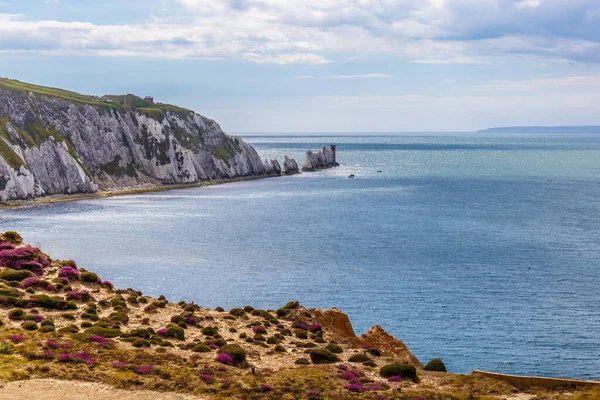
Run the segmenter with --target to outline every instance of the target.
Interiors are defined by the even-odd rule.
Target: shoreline
[[[143,186],[104,191],[100,191],[96,193],[58,194],[40,197],[28,200],[13,200],[0,203],[0,210],[5,209],[16,209],[40,206],[50,204],[71,202],[85,200],[97,199],[148,193],[169,191],[180,189],[187,189],[205,187],[230,183],[249,181],[286,176],[291,176],[289,175],[267,174],[269,175],[250,176],[222,179],[192,183],[172,184],[157,186]]]

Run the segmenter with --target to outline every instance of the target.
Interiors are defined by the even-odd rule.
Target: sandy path
[[[32,379],[34,380],[12,382],[0,387],[0,400],[83,400],[87,399],[94,400],[146,400],[150,399],[155,400],[206,400],[206,398],[178,394],[149,391],[133,391],[114,389],[109,386],[95,383],[68,381],[63,381],[48,379]]]

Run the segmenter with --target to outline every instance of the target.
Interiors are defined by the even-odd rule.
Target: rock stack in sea
[[[313,171],[317,170],[330,168],[335,167],[340,165],[336,161],[335,155],[334,151],[328,149],[323,145],[320,150],[316,152],[311,151],[313,150],[308,150],[302,167],[302,171]]]
[[[297,162],[293,159],[291,159],[286,156],[285,156],[282,173],[284,175],[291,175],[300,173],[299,168]]]

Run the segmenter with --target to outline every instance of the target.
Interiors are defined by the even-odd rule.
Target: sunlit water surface
[[[204,306],[277,308],[289,300],[298,299],[304,306],[324,308],[335,306],[348,313],[358,333],[377,323],[405,342],[422,361],[440,356],[451,371],[464,373],[476,368],[511,373],[600,379],[600,136],[523,135],[485,136],[445,134],[420,136],[246,137],[264,157],[292,156],[301,161],[305,149],[336,142],[342,167],[321,172],[208,187],[0,211],[0,230],[16,230],[57,258],[72,259],[120,287],[133,287],[153,296],[164,294],[172,301],[193,300]]]

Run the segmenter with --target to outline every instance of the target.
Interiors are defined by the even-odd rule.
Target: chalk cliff
[[[308,150],[301,170],[307,171],[311,171],[330,168],[334,167],[339,166],[335,159],[335,154],[332,150],[328,149],[324,146],[317,152],[313,152],[312,150]]]
[[[285,156],[283,169],[282,172],[283,175],[291,175],[296,174],[300,172],[296,161]]]
[[[170,105],[149,103],[134,95],[95,97],[0,78],[0,201],[24,199],[54,194],[93,193],[98,191],[134,187],[203,182],[211,180],[281,174],[281,168],[277,161],[261,160],[255,149],[240,138],[225,134],[216,122],[191,111]]]

